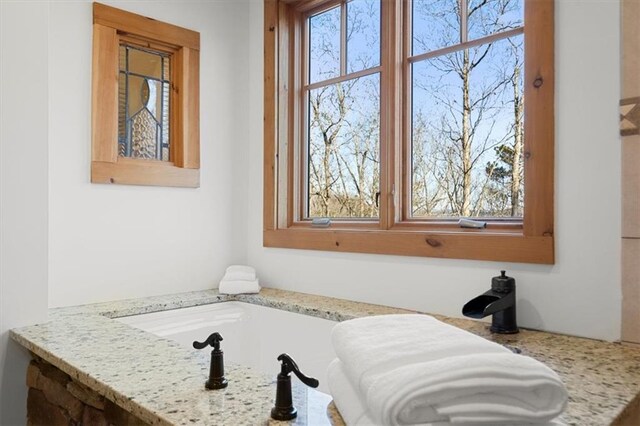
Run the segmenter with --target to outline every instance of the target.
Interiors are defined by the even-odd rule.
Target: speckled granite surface
[[[257,295],[223,296],[214,290],[55,309],[50,310],[48,323],[12,330],[12,338],[39,356],[151,424],[203,424],[230,425],[279,424],[268,418],[275,394],[275,379],[243,366],[226,364],[226,376],[234,385],[222,391],[206,391],[202,385],[208,374],[209,351],[189,351],[175,343],[110,319],[111,318],[233,300],[242,301],[339,321],[361,316],[405,312],[400,309],[265,288]],[[640,350],[612,343],[535,331],[523,330],[517,335],[490,335],[487,323],[435,316],[446,322],[506,345],[519,348],[523,353],[544,362],[560,374],[569,389],[570,401],[568,409],[561,419],[569,424],[584,425],[609,425],[640,391]],[[294,380],[294,404],[300,413],[294,424],[308,425],[343,424],[328,396],[305,387]]]

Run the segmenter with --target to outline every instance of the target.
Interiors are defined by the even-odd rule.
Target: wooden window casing
[[[300,220],[301,189],[298,180],[302,125],[300,117],[305,56],[298,53],[303,51],[305,18],[340,1],[303,0],[299,1],[264,0],[264,178],[263,245],[270,247],[482,260],[550,264],[554,262],[554,0],[525,0],[525,67],[524,94],[526,101],[524,124],[525,213],[521,221],[496,221],[483,230],[462,229],[450,222],[411,219],[407,213],[407,133],[406,114],[407,71],[406,32],[402,30],[408,19],[407,0],[381,0],[381,65],[380,212],[378,221],[343,220],[333,221],[329,228],[312,228],[310,221]]]
[[[200,174],[199,123],[199,61],[200,39],[199,33],[94,2],[93,9],[92,119],[92,147],[91,182],[140,185],[187,187],[199,187]],[[137,45],[170,54],[172,63],[171,72],[170,109],[170,161],[118,157],[118,50],[121,42]]]

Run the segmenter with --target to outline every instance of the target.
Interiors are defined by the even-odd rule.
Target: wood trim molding
[[[118,41],[116,30],[96,23],[93,29],[93,62],[92,83],[93,87],[92,106],[92,161],[117,162],[117,148],[118,128]]]
[[[278,60],[279,56],[278,45],[278,10],[279,4],[278,0],[264,0],[264,129],[263,192],[263,229],[272,231],[276,226],[276,190],[277,184],[276,179],[277,149],[278,91]]]
[[[553,251],[553,237],[525,237],[521,235],[480,234],[471,236],[460,233],[426,232],[413,232],[386,230],[347,230],[301,229],[285,229],[264,231],[263,240],[264,247],[274,247],[331,251],[430,257],[547,264],[552,264],[554,260]]]
[[[199,136],[199,51],[185,47],[174,54],[174,93],[174,123],[176,127],[173,134],[175,145],[173,160],[176,166],[193,169],[198,169],[200,165]]]
[[[93,20],[94,24],[100,24],[107,27],[113,28],[120,32],[137,36],[177,46],[187,47],[196,50],[200,50],[200,33],[167,23],[99,3],[93,3]]]
[[[93,183],[138,185],[157,186],[198,188],[200,183],[199,173],[198,169],[181,168],[165,162],[150,160],[134,160],[122,159],[116,163],[96,161],[92,162],[91,170]]]
[[[523,223],[525,236],[554,236],[554,171],[555,119],[554,101],[555,83],[554,52],[554,0],[527,0],[525,4],[525,85],[524,156],[524,170],[525,188],[525,214]]]
[[[199,85],[199,60],[200,36],[197,32],[148,18],[94,2],[93,58],[92,81],[92,156],[91,183],[199,187],[200,150]],[[119,46],[121,40],[159,50],[170,55],[172,63],[170,102],[170,151],[171,163],[140,159],[135,160],[118,156],[118,122]]]

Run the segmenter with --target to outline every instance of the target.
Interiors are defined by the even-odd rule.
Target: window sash
[[[298,69],[296,73],[302,83],[302,87],[296,91],[290,103],[296,105],[293,109],[298,114],[291,117],[293,122],[300,124],[297,133],[298,140],[294,149],[297,159],[296,164],[288,166],[293,176],[289,178],[289,182],[295,181],[296,186],[295,195],[289,197],[287,210],[296,218],[288,221],[289,225],[294,225],[300,227],[311,226],[312,218],[308,216],[309,206],[309,175],[308,164],[310,140],[309,135],[310,122],[309,117],[309,95],[312,90],[329,86],[380,73],[380,136],[379,140],[380,180],[379,188],[380,194],[378,205],[378,217],[369,218],[365,217],[331,217],[332,227],[353,228],[366,228],[379,227],[382,219],[382,155],[384,110],[388,109],[383,106],[382,95],[385,86],[382,59],[383,42],[385,35],[383,31],[384,1],[381,0],[380,65],[351,73],[347,72],[347,4],[349,0],[331,0],[299,13],[292,19],[298,21],[299,28],[297,34],[293,31],[292,38],[299,37],[298,48],[300,63],[292,66]],[[340,7],[340,72],[338,76],[310,83],[309,78],[310,56],[310,18],[336,7]]]
[[[418,54],[413,54],[413,31],[412,2],[409,0],[405,5],[403,16],[403,28],[407,30],[403,36],[404,45],[403,54],[403,68],[402,72],[404,92],[402,99],[402,107],[404,111],[402,146],[403,152],[403,160],[401,167],[403,171],[401,218],[395,226],[405,229],[418,229],[422,227],[426,229],[460,229],[458,223],[459,217],[415,217],[412,213],[412,197],[413,193],[412,184],[413,165],[412,150],[412,65],[427,60],[520,35],[524,35],[524,25],[515,28],[494,33],[468,41],[467,14],[468,0],[460,0],[460,42]],[[525,211],[522,217],[501,217],[493,216],[471,217],[487,223],[487,228],[491,230],[521,230],[523,226]],[[527,150],[527,138],[525,134],[523,151]],[[525,105],[527,104],[527,97],[524,93]],[[525,10],[525,23],[527,19]],[[525,179],[525,189],[527,184]]]
[[[298,201],[295,205],[296,225],[309,224],[312,218],[308,217],[309,189],[308,151],[309,147],[309,92],[313,90],[377,73],[381,75],[381,98],[383,90],[384,75],[390,72],[382,63],[382,58],[385,52],[381,52],[381,62],[379,66],[351,73],[346,73],[346,44],[346,0],[328,2],[301,14],[302,28],[302,40],[299,46],[303,66],[299,67],[300,77],[303,84],[301,95],[299,116],[293,119],[302,123],[299,139],[301,147],[299,151],[299,167],[296,178],[298,182]],[[402,72],[404,92],[401,97],[404,113],[401,142],[403,153],[400,169],[405,180],[398,186],[403,188],[398,205],[399,217],[395,220],[389,217],[384,217],[382,206],[383,191],[381,190],[378,218],[357,218],[341,217],[331,218],[331,221],[358,227],[367,222],[380,222],[384,219],[393,226],[414,229],[419,227],[444,229],[459,229],[457,217],[448,218],[440,217],[414,217],[411,211],[412,183],[411,98],[411,65],[421,61],[524,34],[524,26],[495,33],[468,41],[467,32],[466,13],[461,13],[461,42],[420,54],[412,55],[412,31],[411,2],[405,2],[402,25],[404,42],[402,65]],[[313,83],[309,83],[310,39],[310,18],[337,6],[341,8],[340,75]],[[476,218],[487,222],[488,228],[496,230],[510,230],[523,229],[523,217],[488,217]],[[389,139],[385,140],[381,127],[379,149],[382,154],[383,144],[390,145]],[[381,26],[381,40],[387,39],[390,35],[384,33],[384,25]],[[386,17],[384,4],[381,8],[381,25]],[[462,0],[461,11],[466,10],[467,0]],[[385,122],[381,102],[380,123]],[[382,156],[380,159],[382,173]]]

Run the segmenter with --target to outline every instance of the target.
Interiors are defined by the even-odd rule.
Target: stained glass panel
[[[168,83],[163,83],[162,88],[162,128],[163,126],[162,135],[162,142],[163,146],[162,155],[162,161],[170,161],[169,140],[169,123],[170,101],[169,91],[170,87]],[[169,61],[164,61],[167,63]]]
[[[119,79],[119,83],[118,100],[119,104],[118,113],[118,151],[120,157],[125,155],[127,135],[127,122],[126,118],[127,98],[126,82],[127,82],[126,74],[120,72]]]
[[[145,108],[132,117],[131,132],[131,157],[138,158],[152,159],[155,158],[157,141],[158,139],[158,127],[157,123],[149,110]]]
[[[126,71],[126,61],[127,49],[125,45],[120,45],[119,48],[119,70],[124,71]]]
[[[129,64],[128,68],[129,72],[147,76],[157,79],[162,79],[163,68],[162,67],[162,55],[160,54],[153,53],[143,50],[129,48]]]
[[[169,93],[170,87],[170,58],[167,54],[160,52],[155,52],[124,44],[120,46],[119,104],[118,151],[120,156],[126,157],[170,161],[169,117],[170,99]]]

